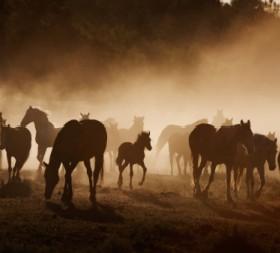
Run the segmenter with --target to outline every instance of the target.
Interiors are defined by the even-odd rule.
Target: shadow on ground
[[[20,198],[29,197],[32,193],[32,185],[31,181],[27,180],[19,181],[15,180],[4,183],[2,182],[1,186],[0,184],[0,198],[15,198],[22,197]]]
[[[117,214],[113,207],[106,205],[97,204],[95,207],[92,207],[88,209],[81,209],[74,206],[70,208],[64,208],[59,204],[51,202],[46,202],[46,207],[60,217],[68,219],[78,220],[82,220],[94,222],[109,223],[123,223],[124,219],[121,215]]]

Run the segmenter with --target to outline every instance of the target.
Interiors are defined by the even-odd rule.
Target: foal
[[[129,165],[130,165],[130,189],[132,189],[133,165],[136,164],[140,165],[143,169],[143,175],[142,179],[139,183],[141,186],[144,182],[147,169],[144,162],[145,155],[144,151],[146,147],[149,150],[153,149],[152,148],[151,143],[150,132],[141,132],[143,133],[139,134],[137,139],[135,143],[125,142],[123,143],[119,146],[118,155],[116,162],[119,168],[119,175],[118,184],[119,188],[121,188],[123,181],[122,174],[125,168]]]

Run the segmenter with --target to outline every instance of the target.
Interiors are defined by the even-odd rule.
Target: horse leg
[[[234,166],[233,168],[234,176],[234,193],[236,198],[238,198],[238,185],[237,187],[238,183],[237,184],[238,179],[239,169],[241,168],[237,167]]]
[[[8,166],[9,180],[8,178],[9,182],[11,180],[12,172],[11,160],[11,156],[10,153],[7,152],[7,158]]]
[[[211,173],[209,177],[208,183],[203,192],[203,194],[207,199],[208,197],[208,195],[209,189],[211,185],[214,180],[214,177],[217,164],[213,163],[211,165]]]
[[[133,187],[132,183],[133,173],[133,165],[134,164],[130,163],[130,188],[132,191]]]
[[[196,174],[196,178],[194,183],[195,185],[195,195],[199,194],[197,195],[200,195],[201,194],[200,179],[202,172],[202,171],[205,166],[207,162],[207,160],[203,158],[202,158],[201,162],[198,168],[197,169]]]
[[[183,160],[184,168],[183,166],[184,172],[184,176],[187,176],[187,159],[186,155],[183,156]]]
[[[182,156],[183,155],[178,154],[176,157],[176,162],[178,170],[178,175],[181,176],[182,174],[181,165],[180,164],[180,160]]]
[[[194,188],[194,192],[193,192],[195,196],[197,193],[197,177],[198,165],[198,161],[199,157],[197,153],[196,153],[192,155],[193,169],[193,176]]]
[[[241,186],[241,180],[243,176],[244,172],[244,167],[240,167],[242,168],[239,168],[239,171],[237,179],[237,189],[239,193]]]
[[[68,204],[70,202],[71,198],[71,193],[70,186],[72,185],[71,180],[71,175],[72,171],[71,166],[72,164],[69,162],[63,162],[63,163],[65,170],[65,178],[64,189],[61,200],[65,203]]]
[[[39,162],[38,171],[39,174],[41,174],[43,166],[43,161],[46,151],[47,147],[39,145],[38,146],[38,151],[37,158]]]
[[[147,169],[143,161],[139,164],[143,169],[143,174],[142,179],[139,183],[140,186],[143,185],[143,184],[145,180],[146,173]]]
[[[93,195],[92,202],[95,203],[96,203],[96,188],[97,184],[100,171],[104,170],[103,169],[104,163],[104,155],[102,154],[95,156],[95,166],[93,180]]]
[[[251,181],[253,177],[253,168],[251,167],[247,167],[246,176],[246,181],[247,195],[247,199],[252,199],[252,192],[251,185]]]
[[[261,194],[263,187],[265,183],[264,167],[265,166],[260,166],[262,167],[257,167],[259,174],[261,183],[260,187],[257,191],[255,195],[256,198],[259,198]]]
[[[119,174],[118,183],[118,187],[121,188],[123,183],[123,178],[122,174],[124,170],[127,166],[129,164],[126,160],[124,163],[124,164],[119,165]]]
[[[171,171],[171,176],[173,176],[173,162],[174,154],[169,147],[169,156]]]
[[[23,166],[24,162],[21,160],[16,160],[16,162],[14,168],[14,178],[20,181],[20,171]]]
[[[90,161],[91,160],[86,160],[85,159],[84,164],[87,170],[87,173],[89,181],[89,187],[90,197],[90,201],[92,202],[94,201],[93,192],[93,186],[92,177],[93,175],[91,166]]]
[[[230,164],[226,164],[226,170],[227,186],[227,201],[231,203],[235,203],[234,202],[231,196],[231,176],[232,166]]]

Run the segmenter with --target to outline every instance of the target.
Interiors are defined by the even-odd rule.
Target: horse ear
[[[29,109],[32,109],[32,106],[30,104]]]
[[[47,168],[49,165],[45,162],[43,162],[43,165]]]
[[[150,131],[148,131],[148,136],[150,136]]]
[[[83,115],[84,114],[80,113],[80,116],[83,117]]]
[[[275,138],[274,141],[275,145],[277,142],[277,138]]]
[[[89,118],[90,114],[89,111],[87,115]]]
[[[244,125],[244,123],[242,119],[240,122],[241,125]]]

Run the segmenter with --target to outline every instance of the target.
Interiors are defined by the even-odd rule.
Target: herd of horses
[[[45,199],[51,198],[53,191],[59,180],[59,168],[63,165],[65,172],[65,181],[62,201],[66,204],[71,203],[73,195],[72,184],[72,173],[79,162],[83,162],[88,175],[90,199],[92,203],[96,203],[96,189],[100,173],[103,180],[104,164],[104,154],[108,153],[110,160],[110,167],[112,171],[117,164],[119,171],[118,185],[121,189],[123,182],[123,172],[128,165],[130,169],[130,188],[133,189],[133,166],[136,164],[143,168],[143,175],[139,185],[144,183],[147,170],[145,163],[145,149],[152,150],[150,132],[144,132],[144,117],[135,117],[132,126],[127,129],[119,129],[116,121],[111,118],[103,122],[96,120],[90,119],[90,114],[81,114],[80,120],[70,120],[61,128],[57,128],[49,121],[47,113],[38,108],[30,106],[26,111],[19,127],[12,128],[1,120],[0,137],[0,148],[6,150],[8,164],[9,180],[18,180],[20,176],[20,171],[29,156],[31,145],[31,133],[26,127],[29,123],[34,123],[36,133],[35,140],[38,145],[37,158],[39,163],[38,172],[42,171],[45,166]],[[215,121],[219,121],[220,126],[209,124],[206,118],[184,126],[168,125],[162,130],[156,145],[156,159],[164,146],[168,146],[171,171],[172,176],[174,172],[174,158],[180,175],[185,175],[192,170],[194,186],[194,196],[198,198],[207,198],[210,187],[213,181],[217,166],[222,164],[226,166],[227,200],[233,202],[231,194],[232,171],[234,175],[234,191],[237,198],[242,176],[246,169],[246,176],[247,198],[252,199],[259,197],[265,183],[265,163],[268,162],[269,170],[275,170],[276,166],[277,146],[277,140],[274,132],[267,135],[256,134],[252,132],[250,121],[244,123],[241,119],[239,124],[233,124],[231,119],[222,119],[217,116]],[[210,173],[207,186],[201,190],[200,180],[203,170],[207,172],[210,166]],[[254,171],[256,167],[259,174],[261,183],[258,190],[254,192]],[[52,147],[49,163],[44,163],[44,156],[48,147]],[[94,171],[91,167],[92,157],[95,162]],[[12,168],[11,157],[15,157],[15,164]],[[183,173],[180,167],[183,159]],[[280,162],[280,154],[277,161]]]

